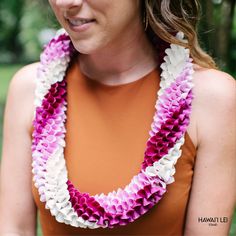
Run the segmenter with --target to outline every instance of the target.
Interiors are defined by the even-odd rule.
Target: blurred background
[[[47,0],[0,0],[0,154],[2,147],[2,132],[3,114],[9,82],[16,71],[26,64],[34,62],[39,60],[39,56],[43,46],[49,41],[59,27],[50,8]],[[234,0],[201,0],[202,6],[202,16],[200,21],[198,34],[203,48],[215,59],[220,69],[229,73],[235,78],[236,76],[236,1]],[[236,235],[236,215],[235,213],[231,227],[230,235]],[[38,235],[41,235],[40,226],[38,228]]]

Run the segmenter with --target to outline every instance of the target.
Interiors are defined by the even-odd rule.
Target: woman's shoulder
[[[37,69],[39,65],[39,62],[34,63],[30,64],[24,66],[16,72],[16,73],[13,77],[11,81],[10,86],[18,85],[16,86],[20,91],[22,88],[29,87],[35,86],[35,83],[37,75]]]
[[[210,69],[201,67],[197,65],[194,65],[194,74],[193,78],[196,85],[206,89],[208,88],[212,88],[214,92],[214,90],[222,86],[223,85],[231,87],[231,86],[235,86],[235,81],[233,77],[229,74],[225,72],[215,69]]]
[[[34,93],[36,85],[37,71],[39,64],[38,62],[30,64],[29,64],[23,67],[17,71],[13,77],[10,82],[8,93],[8,97],[12,95],[13,97],[13,95],[18,97],[18,99],[25,100],[27,97],[27,99],[31,96],[32,100],[33,98],[32,96]]]
[[[197,142],[197,153],[194,165],[194,172],[188,209],[187,218],[185,229],[186,234],[191,235],[193,231],[202,236],[204,231],[209,233],[210,229],[203,225],[197,224],[197,220],[199,216],[216,215],[223,215],[231,219],[233,212],[235,200],[235,166],[236,162],[235,153],[236,131],[235,127],[236,115],[236,84],[234,79],[229,74],[213,69],[206,69],[197,67],[193,76],[194,88],[193,90],[194,94],[192,119],[194,126],[194,132]],[[228,230],[229,225],[223,224],[218,227],[219,231],[218,235],[226,235]],[[219,197],[223,193],[229,193],[226,201],[219,201]],[[212,234],[218,232],[211,230]]]
[[[213,69],[208,69],[197,66],[193,66],[195,67],[195,72],[193,76],[194,87],[195,99],[196,101],[201,102],[201,105],[210,106],[218,106],[222,105],[229,106],[233,104],[231,103],[235,103],[236,89],[235,91],[236,86],[236,82],[234,78],[230,75],[229,74],[219,70]]]
[[[39,63],[34,63],[25,66],[18,70],[11,80],[8,91],[7,100],[8,109],[6,109],[6,112],[17,114],[18,118],[22,120],[22,121],[30,130],[31,126],[31,122],[33,117],[34,102],[36,83],[37,74],[37,70]]]
[[[194,66],[195,68],[195,72],[193,76],[194,88],[193,113],[194,123],[196,124],[198,136],[198,143],[207,138],[211,136],[210,134],[214,134],[215,137],[226,131],[225,126],[233,128],[234,121],[236,114],[236,82],[232,76],[224,72],[214,69],[210,69],[202,68],[198,66]]]

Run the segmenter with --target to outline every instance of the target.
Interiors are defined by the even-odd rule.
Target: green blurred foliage
[[[226,71],[232,74],[236,80],[236,14],[234,14],[233,27],[232,25],[231,36],[230,47],[229,54],[229,58],[228,67],[226,67]],[[235,7],[235,13],[236,11],[236,5]]]
[[[236,16],[235,11],[236,13],[236,0],[215,0],[209,1],[201,0],[202,6],[202,13],[199,28],[198,34],[201,42],[202,47],[211,55],[212,55],[220,69],[226,71],[235,76],[236,76]]]
[[[39,35],[42,30],[49,28],[54,28],[54,29],[59,27],[50,8],[47,0],[0,0],[0,63],[27,63],[38,60],[40,52],[42,48]]]
[[[7,60],[14,60],[17,54],[22,52],[22,48],[18,38],[20,31],[20,20],[23,14],[23,12],[24,0],[11,1],[7,0],[1,0],[0,3],[0,27],[1,31],[0,36],[0,50],[1,56],[0,60],[6,59]]]
[[[40,33],[44,29],[53,29],[60,28],[56,21],[47,1],[30,1],[29,4],[25,4],[24,10],[24,14],[21,19],[21,31],[19,35],[19,40],[24,50],[24,56],[23,61],[33,61],[38,60],[39,55],[42,49],[42,46],[40,42]]]

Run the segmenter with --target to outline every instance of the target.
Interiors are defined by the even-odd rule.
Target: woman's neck
[[[79,59],[80,68],[83,74],[90,78],[98,81],[104,84],[111,85],[117,85],[132,82],[141,78],[153,70],[157,65],[157,57],[156,52],[151,44],[147,38],[145,32],[144,32],[134,35],[126,40],[122,41],[122,39],[118,42],[113,44],[91,55],[80,54]]]

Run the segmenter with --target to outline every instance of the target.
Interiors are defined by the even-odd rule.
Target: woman
[[[5,112],[4,143],[1,177],[1,235],[34,235],[36,227],[36,209],[38,208],[44,235],[223,235],[227,235],[234,208],[236,191],[235,156],[235,82],[229,75],[215,69],[215,65],[212,59],[199,48],[195,31],[198,9],[197,1],[180,1],[98,0],[49,0],[59,22],[66,32],[60,31],[46,48],[41,57],[41,63],[26,66],[15,75],[11,83]],[[215,220],[215,226],[208,223],[211,216]],[[33,167],[33,177],[31,173],[31,163]]]

